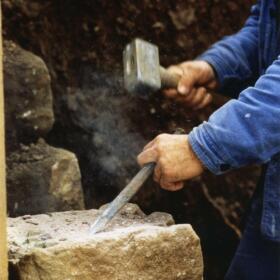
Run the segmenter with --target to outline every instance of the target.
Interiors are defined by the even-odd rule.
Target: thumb
[[[191,73],[185,73],[180,80],[178,84],[178,88],[177,89],[180,95],[186,95],[190,94],[196,82],[195,76]]]
[[[193,75],[191,74],[185,74],[180,80],[178,84],[178,89],[177,87],[178,92],[182,95],[186,95],[190,94],[193,88],[195,83],[195,79]]]
[[[158,156],[157,150],[155,148],[151,147],[152,148],[148,148],[143,151],[137,156],[137,160],[139,165],[142,166],[150,162],[157,162]]]

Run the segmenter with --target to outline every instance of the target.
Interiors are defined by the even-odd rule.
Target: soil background
[[[52,90],[54,99],[55,125],[46,138],[49,144],[71,150],[77,155],[81,169],[83,186],[87,208],[98,207],[114,198],[138,169],[135,158],[145,143],[160,133],[171,133],[180,128],[187,132],[207,118],[211,113],[227,100],[218,96],[211,107],[199,112],[193,112],[164,100],[159,93],[148,100],[142,100],[127,94],[123,89],[122,78],[122,52],[126,44],[136,37],[143,38],[159,46],[161,63],[165,66],[194,58],[223,36],[234,33],[243,25],[252,5],[256,1],[188,0],[164,0],[124,1],[86,0],[81,1],[67,0],[46,1],[24,0],[2,0],[4,38],[11,40],[42,58],[48,66],[52,81]],[[201,239],[205,264],[205,279],[222,279],[228,267],[241,235],[246,214],[259,172],[258,167],[250,167],[217,177],[207,173],[201,178],[187,182],[184,190],[174,193],[170,193],[162,190],[150,180],[134,199],[146,213],[154,211],[165,211],[171,213],[178,223],[191,223]]]

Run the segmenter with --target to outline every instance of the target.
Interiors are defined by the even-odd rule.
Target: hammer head
[[[151,93],[156,91],[160,89],[161,87],[159,55],[158,47],[150,43],[140,39],[134,39],[131,43],[126,46],[123,53],[124,73],[124,84],[127,91],[138,96],[143,98],[147,98]]]

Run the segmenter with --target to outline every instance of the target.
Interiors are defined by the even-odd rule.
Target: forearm
[[[280,88],[280,60],[277,60],[270,66],[265,74],[259,79],[254,87],[248,88],[242,92],[237,100],[231,100],[212,115],[209,120],[193,130],[189,136],[190,143],[194,151],[207,168],[216,174],[222,173],[228,169],[238,168],[253,163],[263,163],[270,160],[271,157],[280,151],[280,96],[279,92]]]
[[[216,73],[220,92],[225,95],[236,97],[240,91],[253,82],[258,73],[258,49],[258,29],[259,7],[259,3],[258,5],[253,6],[251,14],[245,25],[237,34],[227,37],[215,44],[208,50],[196,59],[206,61],[214,68]]]

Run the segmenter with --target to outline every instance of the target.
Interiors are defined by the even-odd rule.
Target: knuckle
[[[207,93],[207,91],[205,87],[201,87],[201,91],[205,96]]]
[[[165,136],[167,134],[159,134],[156,138],[156,143],[159,144]]]
[[[142,157],[143,156],[139,155],[138,154],[137,159],[138,164],[141,164],[142,162]]]
[[[176,70],[180,67],[177,65],[170,65],[167,69],[168,70],[172,70],[170,71]]]
[[[180,64],[179,63],[179,67],[183,70],[189,70],[193,69],[193,62],[189,61],[185,61],[187,62],[184,62]]]
[[[162,139],[166,134],[165,133],[161,133],[159,136],[159,139]]]
[[[176,186],[174,185],[176,184],[170,183],[169,186],[169,191],[173,191],[171,192],[175,191]]]
[[[206,96],[206,91],[202,89],[200,90],[199,90],[196,96],[199,100],[200,99],[204,98],[205,94]]]
[[[161,138],[161,134],[160,133],[157,137],[156,135],[155,141],[156,145],[160,140]]]
[[[167,181],[165,179],[161,178],[160,183],[161,187],[165,189],[167,189],[168,185]]]

